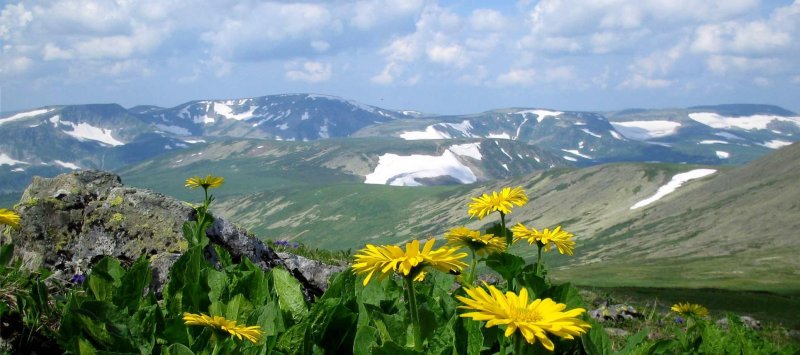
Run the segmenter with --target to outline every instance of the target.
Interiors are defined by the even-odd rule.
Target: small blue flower
[[[74,274],[70,280],[71,283],[76,284],[81,284],[86,281],[86,276],[82,274]]]
[[[675,321],[676,324],[682,324],[686,321],[681,317],[676,317],[674,321]]]

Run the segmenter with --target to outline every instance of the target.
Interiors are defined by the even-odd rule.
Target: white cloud
[[[47,43],[44,48],[43,53],[43,59],[47,61],[54,60],[59,60],[72,59],[73,55],[68,51],[60,48],[56,45],[52,43]]]
[[[10,75],[16,75],[21,74],[27,71],[33,64],[33,60],[27,57],[23,56],[16,56],[7,59],[3,58],[0,62],[0,77],[4,77]]]
[[[324,63],[312,61],[307,61],[302,63],[302,67],[298,68],[298,63],[291,63],[287,66],[293,69],[286,71],[286,78],[293,81],[303,81],[311,83],[316,83],[326,81],[330,79],[332,74],[332,67],[330,63]]]
[[[670,80],[655,78],[649,78],[644,76],[640,74],[634,74],[620,84],[620,88],[633,88],[631,89],[646,88],[651,89],[658,88],[662,88],[670,86],[674,83]]]
[[[0,39],[7,40],[11,39],[11,36],[16,34],[23,30],[33,19],[33,14],[25,8],[24,4],[21,3],[16,5],[12,4],[7,4],[0,12]]]
[[[753,78],[753,82],[754,84],[760,87],[765,87],[770,85],[770,80],[764,77],[759,77],[761,76]]]
[[[523,68],[515,69],[511,68],[508,72],[503,73],[498,76],[496,81],[498,85],[505,86],[531,86],[535,83],[534,81],[536,73],[534,69],[527,68]]]
[[[474,9],[469,19],[469,23],[472,28],[478,31],[501,31],[507,27],[507,19],[499,11],[491,9]]]
[[[315,51],[319,52],[323,52],[327,51],[330,47],[330,45],[328,42],[320,40],[314,40],[316,41],[311,41],[310,45]]]
[[[448,45],[434,45],[430,46],[426,49],[426,53],[430,61],[437,63],[449,65],[453,65],[457,67],[462,67],[467,64],[469,60],[463,48],[457,44],[450,44]]]
[[[757,21],[748,23],[728,22],[720,24],[705,25],[698,28],[692,46],[693,51],[701,53],[747,53],[762,53],[774,51],[788,46],[791,42],[791,34],[772,27],[766,22]]]

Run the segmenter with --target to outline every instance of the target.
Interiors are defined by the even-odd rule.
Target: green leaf
[[[13,244],[12,245],[11,243],[0,246],[0,266],[4,267],[10,265],[10,263],[13,257],[13,252],[14,248]]]
[[[580,295],[578,290],[569,283],[565,283],[565,284],[554,286],[544,292],[540,297],[542,298],[547,297],[551,298],[557,302],[566,304],[567,305],[566,309],[569,310],[575,308],[584,308],[584,303],[582,298]]]
[[[581,339],[584,350],[591,355],[608,355],[612,354],[612,344],[602,325],[591,319],[587,322],[592,326],[585,334],[581,335]]]
[[[291,327],[284,333],[280,336],[276,345],[276,349],[281,351],[288,355],[310,354],[312,346],[308,332],[308,322],[301,322]]]
[[[486,265],[499,274],[506,280],[513,280],[522,270],[525,264],[524,259],[515,255],[507,253],[496,253],[489,256],[486,260]]]
[[[111,300],[116,287],[120,284],[122,278],[125,272],[118,260],[109,256],[105,256],[91,269],[91,273],[87,281],[90,289],[95,299],[100,300]]]
[[[402,346],[390,341],[383,343],[380,347],[374,348],[372,352],[373,355],[410,355],[423,354],[422,352],[418,352],[412,349]]]
[[[631,353],[647,336],[650,332],[650,328],[646,327],[635,334],[627,338],[625,347],[620,350],[620,351],[615,354],[619,355],[626,355]]]
[[[89,341],[83,338],[78,338],[78,351],[79,355],[93,355],[97,353],[96,349],[95,349]]]
[[[304,296],[301,289],[301,285],[288,271],[281,269],[273,269],[272,274],[275,285],[275,291],[277,292],[280,309],[285,312],[289,313],[294,322],[299,322],[308,312],[305,302]]]
[[[162,348],[162,355],[194,355],[194,353],[191,349],[186,346],[182,344],[173,344],[167,347]]]
[[[163,293],[167,314],[171,316],[177,316],[185,312],[199,313],[206,312],[209,303],[207,290],[203,289],[200,281],[201,271],[204,266],[204,262],[202,248],[198,247],[192,247],[183,254],[173,265],[170,271],[170,281],[165,287]]]
[[[150,269],[149,264],[144,255],[133,264],[121,279],[119,288],[115,290],[113,299],[116,306],[120,309],[128,308],[128,314],[132,314],[137,310],[139,303],[142,299],[145,288],[149,286],[152,278],[152,273]]]
[[[248,314],[252,311],[253,307],[251,303],[241,294],[236,294],[226,305],[224,316],[228,319],[240,321],[244,320],[243,315]]]
[[[460,317],[456,314],[454,315],[455,321],[452,323],[453,331],[455,335],[454,348],[454,353],[472,355],[479,355],[483,345],[484,338],[480,328],[480,323],[469,319]]]
[[[226,249],[219,245],[213,244],[212,246],[217,255],[217,258],[222,268],[226,268],[232,266],[233,264],[232,258],[230,254]]]
[[[378,331],[376,328],[369,326],[359,326],[356,332],[355,337],[353,344],[353,355],[368,355],[372,353],[372,349],[378,345],[377,342],[379,336]]]
[[[531,299],[538,298],[548,289],[549,285],[545,278],[536,275],[534,265],[528,265],[523,270],[516,278],[517,284],[521,287],[525,287],[529,291]]]

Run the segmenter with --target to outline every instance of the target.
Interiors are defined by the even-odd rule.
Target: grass
[[[581,286],[591,290],[595,293],[605,295],[610,298],[623,303],[640,304],[657,304],[657,309],[664,311],[674,304],[680,302],[687,302],[700,304],[708,308],[716,319],[723,317],[726,312],[732,312],[739,315],[748,315],[762,322],[762,326],[771,323],[794,329],[800,329],[800,321],[797,317],[800,312],[800,294],[790,295],[783,295],[766,292],[739,291],[705,288],[696,289],[688,288],[625,287],[597,287]]]

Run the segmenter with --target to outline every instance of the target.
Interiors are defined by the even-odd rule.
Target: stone
[[[606,301],[597,308],[588,312],[589,316],[600,322],[610,321],[614,322],[624,320],[629,320],[643,317],[644,316],[633,307],[628,305],[622,304],[608,305]]]
[[[16,230],[7,229],[7,236],[15,245],[15,252],[31,268],[42,266],[50,268],[62,279],[69,280],[72,276],[86,273],[96,261],[106,255],[115,257],[128,264],[143,256],[148,257],[154,274],[152,287],[158,295],[168,278],[169,269],[188,245],[182,235],[182,226],[185,221],[195,218],[195,211],[189,204],[149,190],[123,186],[119,176],[106,172],[91,170],[82,170],[48,178],[35,177],[14,209],[22,216],[20,228]],[[298,257],[280,257],[269,247],[243,229],[221,218],[216,218],[207,233],[211,242],[220,245],[230,253],[235,262],[245,257],[265,270],[280,266],[291,272],[303,285],[308,299],[312,300],[326,289],[329,276],[342,269]]]
[[[739,316],[739,319],[744,325],[746,327],[753,330],[761,330],[762,328],[761,322],[749,316]],[[729,321],[727,317],[717,320],[716,324],[722,328],[727,330],[729,323]]]
[[[614,337],[627,337],[629,334],[629,332],[623,329],[619,328],[614,328],[608,327],[610,328],[605,328],[607,335]]]

